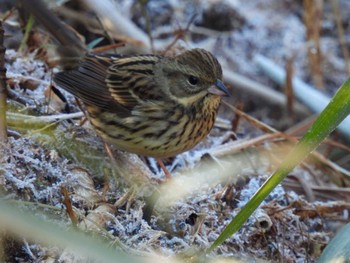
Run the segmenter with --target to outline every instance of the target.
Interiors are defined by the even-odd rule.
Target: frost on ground
[[[101,178],[94,178],[86,171],[57,153],[52,149],[48,149],[26,137],[14,139],[10,137],[9,146],[6,153],[7,158],[1,168],[3,193],[7,199],[17,199],[19,204],[24,200],[23,206],[39,215],[40,209],[35,204],[46,204],[45,214],[55,215],[55,222],[69,226],[69,220],[64,211],[63,196],[61,190],[62,186],[69,190],[74,209],[79,218],[79,227],[86,231],[99,233],[112,243],[117,239],[131,249],[147,252],[160,252],[164,255],[174,255],[194,247],[205,249],[215,240],[223,229],[244,205],[267,177],[263,175],[253,178],[245,178],[241,185],[220,183],[213,187],[208,186],[175,201],[169,206],[161,207],[156,204],[154,212],[149,222],[144,219],[145,199],[136,195],[122,203],[116,205],[127,190],[119,187],[112,179],[109,183],[109,189],[106,193],[101,185]],[[307,202],[293,192],[286,192],[280,185],[270,195],[241,230],[210,255],[213,256],[218,253],[224,256],[252,256],[260,258],[279,258],[281,254],[289,256],[296,260],[304,258],[310,245],[319,245],[327,243],[329,236],[320,219],[301,219],[295,212],[294,204]],[[57,249],[34,246],[31,251],[40,258],[49,253],[51,257],[60,257],[63,252]],[[172,192],[177,189],[167,189]]]
[[[0,173],[0,190],[5,199],[16,200],[15,205],[70,228],[72,223],[65,211],[66,206],[62,190],[67,189],[75,212],[78,218],[78,227],[84,231],[100,237],[112,244],[123,243],[122,249],[130,253],[160,254],[166,257],[208,248],[232,219],[264,182],[285,153],[280,148],[276,151],[279,142],[270,141],[232,152],[226,156],[214,156],[224,146],[234,142],[232,138],[242,144],[263,133],[242,120],[235,136],[231,130],[232,113],[223,107],[221,117],[225,118],[224,124],[213,129],[212,133],[193,150],[166,161],[167,166],[174,178],[168,185],[158,183],[165,178],[154,159],[141,160],[137,156],[121,154],[114,150],[118,170],[107,156],[100,139],[95,134],[87,122],[81,126],[78,120],[60,122],[54,125],[45,124],[35,128],[11,126],[9,141],[5,148],[5,157],[1,160]],[[156,42],[169,43],[174,37],[175,24],[184,29],[195,11],[199,13],[198,21],[189,27],[185,40],[179,40],[177,48],[205,47],[213,52],[226,66],[259,82],[272,85],[257,69],[252,60],[254,53],[261,53],[283,66],[288,56],[294,56],[295,74],[308,81],[309,75],[307,64],[304,27],[301,17],[301,5],[300,1],[192,1],[154,1],[149,1],[149,11],[154,19],[151,25],[151,32]],[[288,262],[313,262],[338,227],[330,223],[335,215],[340,217],[339,222],[347,218],[348,205],[340,202],[314,202],[309,200],[321,199],[322,193],[313,197],[300,195],[300,188],[295,186],[300,180],[308,185],[316,184],[321,178],[323,186],[333,185],[326,177],[326,173],[312,165],[307,165],[295,170],[286,183],[276,188],[247,222],[241,230],[209,255],[214,258],[219,255],[225,257],[247,257]],[[6,66],[11,88],[10,105],[18,111],[41,115],[54,113],[63,107],[53,107],[46,94],[51,78],[51,71],[45,62],[35,59],[35,53],[21,53],[8,49],[6,55]],[[330,93],[345,80],[344,62],[341,58],[336,37],[329,30],[333,22],[329,19],[323,26],[326,36],[321,39],[325,56],[325,81]],[[8,254],[9,262],[14,258],[25,261],[50,259],[83,263],[85,259],[73,258],[71,251],[29,243],[19,240],[20,253]],[[233,99],[229,103],[236,104],[238,98],[245,101],[245,110],[267,123],[278,127],[282,121],[284,110],[267,107],[259,98],[253,98],[248,94],[238,94],[232,86]],[[123,12],[133,19],[136,24],[145,30],[145,21],[138,6],[127,0],[118,2]],[[160,194],[152,209],[150,198],[155,189],[159,189]],[[75,105],[74,98],[64,93],[71,105]],[[219,28],[211,25],[214,18],[220,24]],[[139,182],[133,186],[134,177]],[[78,110],[78,106],[73,106],[72,111]],[[28,89],[28,80],[32,88]]]

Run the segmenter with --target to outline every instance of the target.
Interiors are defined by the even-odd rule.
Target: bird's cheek
[[[182,84],[180,83],[176,83],[176,85],[173,81],[173,83],[170,83],[170,93],[174,96],[180,98],[188,96],[190,93],[182,86],[178,84]]]

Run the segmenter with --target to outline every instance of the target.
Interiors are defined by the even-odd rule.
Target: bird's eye
[[[190,84],[194,86],[198,84],[198,78],[194,76],[190,75],[188,78],[189,85]]]

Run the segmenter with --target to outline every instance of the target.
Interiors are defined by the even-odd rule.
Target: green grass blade
[[[260,188],[246,205],[229,224],[211,246],[208,250],[210,252],[239,230],[245,222],[262,202],[270,193],[288,174],[288,173],[304,160],[312,151],[316,149],[319,145],[350,113],[350,77],[339,89],[325,109],[321,112],[319,116],[312,126],[295,147],[291,151],[284,160],[279,167]]]
[[[32,31],[35,20],[33,15],[30,15],[27,22],[25,29],[25,32],[20,44],[19,51],[19,52],[23,52],[24,48],[27,43],[31,30]]]

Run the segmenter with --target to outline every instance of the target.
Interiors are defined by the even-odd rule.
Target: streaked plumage
[[[214,124],[221,97],[229,94],[222,82],[222,72],[221,67],[216,58],[210,53],[202,49],[192,49],[172,58],[153,55],[146,55],[128,56],[88,54],[77,69],[56,74],[54,80],[58,85],[82,100],[85,104],[89,119],[97,131],[106,141],[116,145],[119,149],[139,154],[159,158],[171,156],[191,149],[209,133]]]

